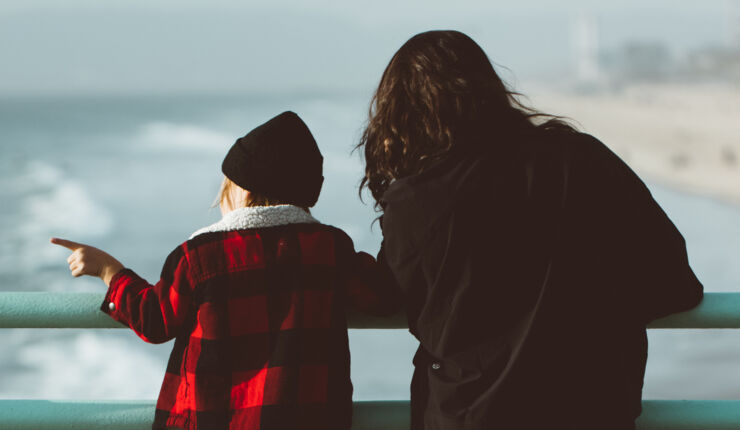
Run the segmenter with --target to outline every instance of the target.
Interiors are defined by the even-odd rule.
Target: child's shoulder
[[[232,246],[238,247],[246,241],[251,242],[258,248],[262,245],[298,236],[303,246],[314,248],[319,247],[326,248],[330,242],[335,252],[342,253],[354,251],[353,241],[345,231],[337,227],[322,223],[302,208],[290,205],[247,207],[229,212],[219,221],[196,231],[184,242],[179,246],[175,253],[191,257],[215,253],[227,253]]]
[[[305,262],[319,262],[331,265],[343,265],[355,252],[353,241],[345,231],[337,227],[317,222],[311,222],[228,230],[208,231],[195,235],[178,245],[168,256],[162,269],[162,277],[173,277],[175,272],[185,269],[190,279],[197,283],[216,274],[244,268],[248,266],[261,267],[262,262],[261,257],[264,253],[281,247],[285,240],[289,247],[291,242],[298,246]],[[242,257],[234,259],[234,255]]]
[[[335,249],[348,250],[354,250],[354,244],[352,239],[345,231],[338,227],[331,225],[320,223],[315,224],[309,224],[297,226],[297,230],[300,234],[312,236],[324,237],[331,236]]]
[[[185,241],[180,244],[177,248],[187,251],[193,252],[220,242],[238,242],[253,239],[259,241],[279,240],[291,236],[297,236],[303,240],[322,237],[331,237],[338,247],[354,247],[353,241],[345,231],[338,227],[328,224],[321,223],[309,214],[305,212],[297,216],[279,219],[265,218],[257,221],[253,219],[248,222],[230,220],[226,217],[220,221],[209,226],[200,229],[195,232]]]

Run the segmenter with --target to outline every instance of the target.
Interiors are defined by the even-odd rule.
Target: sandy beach
[[[633,85],[619,90],[610,90],[593,93],[579,93],[549,90],[541,86],[529,91],[531,105],[542,111],[572,118],[580,129],[597,137],[623,158],[644,179],[682,190],[709,196],[740,205],[740,88],[727,85],[691,84]]]

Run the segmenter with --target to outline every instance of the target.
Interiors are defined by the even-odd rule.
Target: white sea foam
[[[18,339],[19,349],[16,359],[24,369],[8,375],[4,389],[0,387],[0,396],[25,397],[53,399],[151,399],[156,398],[166,368],[166,355],[171,345],[158,346],[145,344],[134,337],[132,333],[118,332],[100,332],[87,331],[78,334],[61,336],[54,338],[44,336],[34,342],[34,337]]]
[[[95,201],[82,182],[67,176],[58,168],[46,162],[32,161],[27,166],[24,173],[18,178],[17,199],[19,203],[16,229],[12,229],[10,240],[15,243],[15,252],[5,256],[12,256],[16,266],[27,272],[57,261],[64,262],[63,251],[48,244],[48,238],[52,236],[64,236],[81,239],[93,238],[104,235],[110,231],[113,225],[112,215]]]
[[[136,133],[133,139],[140,146],[148,149],[169,150],[202,151],[202,152],[223,154],[234,141],[234,137],[218,131],[189,124],[181,124],[159,121],[154,121],[143,125]]]
[[[38,235],[46,232],[63,231],[91,236],[104,234],[110,230],[112,223],[110,215],[93,201],[81,184],[75,181],[62,181],[47,193],[32,195],[26,198],[24,206],[27,222],[21,226],[20,231],[27,235]]]

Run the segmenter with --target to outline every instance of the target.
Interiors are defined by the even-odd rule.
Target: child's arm
[[[382,316],[390,316],[400,311],[403,303],[402,293],[389,267],[385,263],[382,248],[377,260],[365,252],[356,252],[352,249],[347,276],[347,292],[349,303],[352,307],[363,313]]]
[[[50,242],[54,244],[62,246],[74,252],[67,259],[72,276],[78,277],[84,275],[99,277],[106,285],[110,285],[111,278],[124,267],[120,262],[110,255],[100,249],[90,246],[58,238],[51,238]]]
[[[187,259],[181,247],[172,252],[165,263],[160,281],[155,285],[150,284],[102,250],[86,245],[54,238],[50,241],[74,251],[68,260],[73,277],[87,275],[99,277],[109,286],[101,310],[133,330],[144,340],[151,343],[162,343],[176,337],[190,310],[192,291]]]

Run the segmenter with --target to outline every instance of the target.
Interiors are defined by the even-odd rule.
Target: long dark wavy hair
[[[395,53],[385,70],[371,102],[368,123],[356,148],[363,148],[366,165],[365,174],[360,185],[360,193],[367,186],[376,202],[376,209],[381,210],[380,199],[390,184],[395,180],[421,172],[453,151],[477,145],[512,145],[507,136],[526,130],[561,129],[571,131],[575,130],[561,118],[539,112],[522,104],[517,98],[520,94],[508,89],[479,45],[468,36],[458,31],[430,31],[414,35]]]

